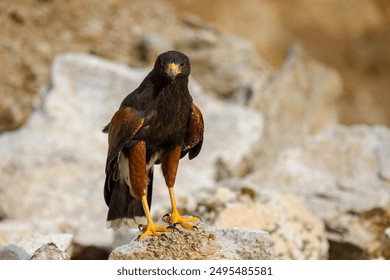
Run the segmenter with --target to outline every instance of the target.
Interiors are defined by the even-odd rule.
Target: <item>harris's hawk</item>
[[[115,229],[124,226],[131,226],[141,223],[146,216],[146,225],[140,226],[144,232],[140,235],[140,239],[146,236],[161,236],[161,232],[171,231],[167,227],[155,225],[151,217],[150,212],[153,182],[153,169],[155,164],[160,164],[170,197],[172,213],[164,219],[174,227],[178,224],[188,229],[195,229],[189,222],[196,221],[195,217],[183,218],[179,213],[176,205],[173,188],[180,159],[188,153],[189,159],[196,157],[201,150],[203,139],[203,118],[200,110],[194,104],[188,89],[188,82],[190,71],[190,64],[189,59],[185,54],[175,51],[169,51],[158,55],[153,69],[136,89],[124,98],[119,108],[103,131],[108,133],[108,141],[109,145],[105,171],[106,175],[104,190],[104,198],[108,207],[107,226]]]

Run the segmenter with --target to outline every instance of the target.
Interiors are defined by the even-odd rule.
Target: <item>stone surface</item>
[[[257,54],[255,48],[251,42],[233,35],[225,35],[212,28],[208,28],[206,24],[199,19],[192,17],[192,21],[191,25],[196,27],[183,34],[183,38],[176,40],[176,49],[183,49],[197,67],[193,69],[193,73],[197,80],[201,83],[204,88],[220,97],[225,98],[231,97],[235,92],[241,92],[250,86],[258,76],[268,75],[269,67]]]
[[[328,233],[328,237],[330,245],[330,249],[329,253],[330,259],[380,259],[388,257],[387,250],[387,245],[384,238],[386,235],[386,228],[390,223],[390,215],[389,206],[387,209],[379,207],[368,211],[360,212],[344,213],[337,216],[327,223]]]
[[[51,242],[43,245],[36,251],[35,252],[31,258],[31,260],[70,260],[70,259],[69,255],[59,249],[55,244]]]
[[[228,205],[218,216],[216,222],[216,226],[225,228],[238,227],[253,230],[264,230],[270,232],[274,242],[274,246],[275,254],[278,259],[293,259],[298,260],[311,259],[315,260],[322,259],[327,259],[328,247],[324,226],[320,220],[312,214],[303,202],[299,199],[291,195],[275,195],[268,203],[235,203]]]
[[[266,168],[257,170],[247,178],[261,186],[261,190],[277,190],[294,194],[302,198],[307,204],[312,212],[325,222],[329,238],[334,251],[329,255],[337,258],[376,258],[381,256],[380,240],[385,229],[389,225],[390,183],[381,175],[386,165],[383,160],[383,155],[387,154],[386,145],[390,140],[390,130],[382,126],[371,127],[362,125],[349,127],[334,124],[318,134],[306,137],[301,145],[284,149],[278,155]],[[347,256],[338,254],[351,247],[356,248],[356,253]]]
[[[387,140],[385,135],[382,140],[382,136],[380,134],[379,136],[379,142],[377,150],[376,150],[379,161],[380,168],[379,173],[379,175],[383,180],[390,181],[390,144]]]
[[[382,252],[383,257],[388,260],[390,259],[390,227],[388,227],[387,229],[386,227],[384,234],[382,238],[381,246]]]
[[[60,234],[44,235],[36,234],[24,238],[18,241],[12,243],[0,249],[0,259],[11,259],[26,260],[31,258],[36,253],[36,258],[43,257],[41,258],[47,257],[47,258],[51,257],[56,258],[60,256],[56,253],[63,252],[60,254],[63,258],[67,255],[65,252],[70,252],[72,243],[73,235],[69,234]],[[50,249],[46,248],[45,250],[43,247],[50,243],[54,244],[57,249],[53,250],[53,246],[49,246]],[[41,248],[42,248],[38,253],[37,250]]]
[[[66,54],[57,58],[53,65],[51,82],[44,99],[27,124],[17,131],[2,134],[0,138],[0,172],[5,175],[0,177],[0,211],[6,218],[21,221],[59,221],[53,224],[54,233],[58,233],[58,225],[63,222],[79,244],[92,245],[107,247],[113,242],[111,231],[105,229],[105,218],[108,211],[103,199],[104,168],[107,149],[107,136],[100,131],[108,122],[124,97],[131,91],[136,88],[149,70],[141,69],[132,69],[91,56],[83,54]],[[218,159],[226,163],[227,168],[237,170],[242,160],[251,152],[250,147],[260,140],[262,129],[262,116],[253,110],[248,110],[241,106],[219,101],[212,97],[205,95],[196,81],[192,80],[190,86],[195,102],[202,110],[205,121],[205,141],[200,155],[189,163],[187,158],[181,161],[176,184],[176,194],[178,198],[196,193],[201,188],[207,188],[213,185],[216,170],[215,163]],[[169,206],[169,198],[165,183],[160,172],[155,172],[155,183],[153,203],[155,209],[162,205]],[[234,135],[241,135],[242,139],[238,144]]]
[[[71,221],[65,217],[59,215],[59,217],[51,219],[44,219],[40,220],[36,219],[26,220],[12,219],[8,219],[0,222],[0,248],[4,247],[10,244],[18,244],[22,240],[29,239],[33,236],[35,236],[38,234],[44,236],[51,236],[54,234],[67,236],[71,235],[76,232],[79,232],[80,229],[76,227],[75,221]],[[83,227],[89,227],[86,223]],[[51,241],[56,242],[56,240],[48,240]],[[89,243],[83,243],[84,245]]]
[[[204,220],[214,225],[219,228],[230,228],[237,227],[250,230],[262,230],[270,233],[274,242],[273,247],[275,255],[278,259],[328,259],[328,245],[326,233],[323,222],[311,212],[303,201],[297,197],[293,195],[270,190],[262,190],[260,186],[243,180],[233,179],[220,182],[215,188],[197,196],[198,205],[188,210],[198,215]]]
[[[210,227],[201,222],[195,224],[199,231],[191,231],[181,228],[177,231],[171,233],[167,233],[165,237],[159,238],[153,237],[149,237],[139,240],[135,239],[128,244],[117,248],[111,253],[109,259],[115,260],[134,259],[162,260],[166,259],[175,260],[209,260],[232,259],[251,259],[255,260],[274,259],[275,257],[272,248],[272,241],[270,236],[267,232],[259,231],[251,231],[240,229],[219,229]]]
[[[383,148],[383,143],[390,141],[390,131],[387,127],[379,127],[359,126],[347,127],[339,125],[334,125],[326,129],[323,133],[307,137],[302,145],[283,150],[270,166],[266,169],[256,171],[251,178],[256,182],[261,183],[263,189],[277,189],[294,193],[304,198],[312,210],[322,218],[327,219],[349,211],[358,213],[378,207],[386,207],[390,197],[390,183],[379,176],[382,168],[377,152]]]
[[[251,89],[253,92],[249,101],[250,106],[259,110],[264,114],[265,121],[264,126],[264,133],[262,145],[258,146],[261,151],[255,154],[255,168],[264,168],[261,164],[268,165],[268,161],[273,160],[278,154],[278,152],[288,147],[302,144],[304,138],[308,135],[320,132],[329,125],[337,123],[338,115],[336,102],[342,91],[342,83],[339,74],[333,69],[319,62],[315,61],[307,55],[300,45],[295,45],[291,49],[281,71],[269,76],[259,77],[253,85]]]
[[[26,252],[20,247],[16,245],[12,244],[0,249],[0,260],[25,260],[29,259],[30,255]]]

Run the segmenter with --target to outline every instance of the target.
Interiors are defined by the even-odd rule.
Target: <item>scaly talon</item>
[[[171,224],[171,226],[176,227],[177,224],[179,224],[184,228],[192,230],[195,230],[196,227],[193,226],[188,223],[191,222],[198,220],[196,217],[192,217],[184,218],[178,213],[172,213],[172,215],[165,217],[164,221]]]
[[[155,223],[151,223],[147,225],[141,225],[142,230],[144,231],[139,237],[139,239],[141,239],[147,236],[155,236],[160,237],[164,234],[159,233],[162,232],[170,232],[170,231],[167,227],[163,226],[159,226],[154,224]]]
[[[159,233],[162,232],[170,232],[170,231],[167,227],[163,226],[156,225],[153,221],[149,211],[149,209],[147,199],[145,194],[141,198],[142,203],[145,213],[145,215],[147,219],[147,225],[139,225],[139,229],[145,232],[138,236],[138,240],[143,238],[147,236],[155,236],[160,237],[163,235]]]
[[[172,214],[168,214],[164,215],[162,219],[166,222],[170,224],[171,226],[176,227],[177,224],[179,224],[184,228],[192,230],[195,230],[194,226],[190,225],[189,222],[192,222],[198,220],[198,218],[194,217],[183,218],[179,213],[176,204],[172,187],[168,187],[168,189],[170,197],[172,210]]]

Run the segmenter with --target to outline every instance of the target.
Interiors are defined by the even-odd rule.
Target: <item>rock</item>
[[[165,237],[159,238],[153,237],[149,237],[139,240],[135,239],[128,244],[117,248],[110,254],[109,259],[114,260],[134,259],[163,260],[205,260],[228,259],[251,259],[255,260],[274,259],[275,257],[272,248],[272,240],[268,233],[260,231],[251,231],[240,229],[218,229],[210,227],[201,222],[196,225],[199,231],[192,231],[180,228],[180,230],[171,233],[167,233]]]
[[[191,27],[184,32],[182,38],[176,39],[175,44],[177,49],[184,50],[195,66],[192,73],[204,88],[220,97],[225,98],[231,97],[233,94],[249,87],[258,76],[268,75],[269,67],[257,54],[252,42],[236,36],[222,34],[205,23],[201,22],[191,15]],[[185,20],[188,22],[188,16]]]
[[[243,95],[245,100],[246,89],[260,76],[267,76],[269,71],[269,66],[258,56],[255,48],[251,42],[240,37],[229,34],[225,34],[216,29],[206,22],[192,14],[184,16],[181,21],[176,23],[183,28],[178,28],[176,34],[167,34],[159,32],[152,32],[150,33],[142,32],[137,41],[137,52],[141,61],[153,65],[156,56],[162,52],[171,49],[181,50],[190,57],[192,65],[192,77],[196,79],[206,91],[220,98],[229,98],[234,94]]]
[[[25,260],[29,259],[30,255],[26,252],[20,247],[16,245],[13,244],[0,249],[0,260]]]
[[[51,242],[43,245],[35,252],[31,258],[31,260],[70,260],[70,259],[69,255],[59,249],[55,244]]]
[[[237,175],[243,173],[246,167],[243,163],[252,153],[252,147],[256,146],[262,140],[263,126],[263,120],[262,115],[254,110],[242,106],[227,102],[220,101],[212,97],[202,94],[202,89],[194,84],[192,90],[195,102],[197,102],[203,113],[205,121],[205,139],[200,156],[189,165],[193,167],[197,174],[194,174],[193,180],[198,182],[201,177],[200,174],[208,174],[208,181],[207,186],[210,187],[214,186],[214,181],[218,176],[219,168],[217,164],[222,164],[229,174]],[[240,135],[240,141],[237,141],[237,135]]]
[[[216,226],[225,228],[238,227],[253,230],[264,230],[270,232],[274,243],[275,256],[279,259],[312,260],[327,259],[328,251],[328,245],[326,237],[324,225],[318,218],[314,216],[300,199],[291,195],[276,195],[273,199],[266,203],[236,203],[228,205],[219,215],[216,222]]]
[[[387,255],[386,250],[387,246],[385,237],[386,235],[385,227],[390,224],[390,218],[389,211],[385,212],[383,209],[378,208],[367,211],[356,213],[344,213],[330,221],[327,226],[329,228],[328,237],[330,244],[330,250],[329,255],[330,259],[342,260],[343,259],[375,259],[386,258]]]
[[[70,254],[72,259],[107,259],[110,250],[111,243],[105,246],[97,238],[93,240],[97,243],[88,242],[88,236],[83,236],[84,232],[87,233],[93,230],[94,227],[99,230],[96,225],[90,225],[90,221],[77,221],[73,221],[63,216],[58,215],[58,218],[25,220],[15,219],[17,220],[9,219],[0,222],[0,248],[10,245],[12,250],[16,249],[17,251],[16,245],[22,240],[30,238],[38,234],[45,236],[49,236],[54,234],[61,235],[65,234],[65,236],[70,234],[79,233],[75,243],[74,238],[66,251]],[[26,255],[23,259],[29,259],[32,254],[23,253],[22,256]],[[55,242],[58,245],[62,245],[56,240],[47,240]],[[78,240],[82,243],[77,243]],[[21,255],[18,250],[18,255]],[[21,248],[22,252],[25,251]],[[15,254],[13,251],[10,253]],[[82,224],[77,224],[79,222]]]
[[[264,231],[254,230],[250,230],[239,228],[228,228],[224,229],[217,229],[216,231],[220,240],[222,247],[235,252],[234,259],[243,260],[272,260],[276,258],[272,244],[273,244],[273,240],[269,233]]]
[[[340,125],[333,125],[320,134],[307,137],[301,146],[283,150],[267,170],[257,170],[250,178],[261,184],[263,189],[277,189],[297,194],[304,197],[311,209],[322,218],[327,219],[349,211],[359,213],[375,208],[386,208],[390,198],[389,182],[379,176],[382,167],[379,162],[378,151],[383,148],[382,142],[390,141],[390,129],[380,126],[372,127],[361,125],[347,127]]]
[[[342,82],[338,72],[334,69],[311,58],[299,44],[295,44],[291,48],[280,72],[275,72],[268,80],[262,79],[258,80],[254,86],[254,92],[250,104],[253,107],[258,109],[264,113],[270,121],[278,121],[281,125],[288,121],[288,117],[292,119],[290,124],[293,131],[299,129],[300,131],[313,132],[317,132],[322,130],[329,124],[337,123],[338,117],[335,102],[342,92]]]
[[[0,75],[0,132],[17,129],[27,121],[31,113],[33,107],[36,102],[38,94],[37,79],[38,78],[36,70],[25,58],[15,59],[13,56],[1,55],[7,53],[2,51],[1,46],[0,47],[0,53],[1,59],[6,66],[2,69],[8,69],[15,74],[10,75],[1,70]]]
[[[21,240],[31,237],[38,233],[44,236],[50,235],[54,233],[63,234],[70,234],[72,227],[72,223],[64,219],[58,218],[56,219],[39,220],[33,219],[29,221],[21,220],[14,220],[8,219],[0,222],[0,248],[9,245],[7,244],[17,243]]]
[[[1,100],[0,107],[0,131],[6,131],[15,129],[21,126],[27,120],[30,115],[31,111],[31,104],[20,104],[19,99],[15,96],[9,95],[11,96],[4,95]],[[23,101],[20,103],[28,103]]]
[[[157,33],[146,33],[148,34],[143,34],[139,41],[138,49],[139,51],[140,60],[149,64],[153,65],[157,56],[165,51],[174,49],[172,42],[161,36]]]
[[[73,237],[71,234],[63,234],[43,235],[35,234],[8,245],[0,250],[0,259],[14,259],[25,260],[29,259],[36,253],[35,258],[44,257],[55,257],[54,251],[52,251],[53,247],[52,245],[49,245],[50,249],[48,252],[46,245],[49,244],[53,244],[57,248],[56,251],[61,251],[61,256],[65,256],[65,251],[70,251]],[[37,253],[36,251],[41,248],[43,248]]]
[[[386,138],[382,139],[380,134],[378,138],[379,142],[378,145],[377,154],[379,161],[380,168],[379,173],[379,175],[383,180],[390,181],[390,143],[386,141]]]
[[[387,227],[385,231],[382,240],[381,248],[382,250],[382,255],[385,259],[389,260],[390,258],[390,227]]]
[[[281,150],[278,156],[265,169],[259,169],[247,178],[260,186],[262,190],[275,190],[292,193],[304,199],[311,211],[325,222],[331,246],[331,258],[343,258],[338,252],[348,252],[347,248],[356,247],[355,254],[348,257],[367,258],[377,258],[381,256],[380,241],[385,229],[390,223],[389,207],[390,201],[390,183],[382,175],[385,165],[382,156],[388,153],[386,143],[390,143],[390,130],[382,126],[372,126],[358,125],[347,127],[340,125],[332,125],[319,134],[306,137],[301,145]]]
[[[261,151],[255,154],[255,165],[254,169],[263,167],[261,163],[268,165],[268,161],[277,157],[278,152],[284,149],[284,148],[302,144],[304,138],[308,135],[320,132],[329,125],[337,123],[338,116],[336,102],[342,91],[342,83],[339,75],[336,71],[325,65],[311,59],[305,52],[301,46],[295,45],[290,51],[281,71],[267,77],[259,77],[252,87],[252,97],[250,101],[250,106],[257,109],[263,113],[265,119],[263,141],[260,147]]]
[[[113,243],[112,232],[104,228],[107,211],[102,192],[105,176],[104,171],[107,149],[107,136],[100,131],[109,121],[124,97],[131,91],[136,88],[149,70],[132,69],[85,54],[65,54],[58,57],[53,64],[51,82],[42,104],[38,107],[27,124],[18,130],[0,135],[0,172],[5,175],[0,177],[0,211],[8,219],[15,219],[19,221],[59,221],[53,224],[53,233],[58,233],[58,225],[65,221],[66,231],[74,234],[75,242],[79,244],[109,247]],[[206,124],[205,131],[205,141],[200,155],[189,164],[187,158],[181,162],[176,183],[176,197],[189,196],[197,192],[199,188],[213,186],[216,171],[215,162],[220,158],[232,170],[239,169],[240,163],[251,152],[250,147],[260,141],[262,126],[262,116],[253,110],[247,110],[241,106],[219,101],[202,93],[202,88],[192,79],[190,89],[196,103],[202,110]],[[155,172],[155,181],[153,209],[158,209],[159,205],[169,205],[169,198],[165,183],[160,172]],[[239,135],[243,138],[238,143],[233,135]]]
[[[204,194],[197,196],[198,205],[193,209],[188,210],[199,215],[202,219],[214,225],[218,228],[235,228],[237,227],[248,230],[262,230],[270,233],[274,242],[273,248],[277,259],[328,259],[328,243],[324,225],[322,221],[311,212],[303,201],[297,197],[293,195],[281,193],[269,190],[265,191],[261,190],[260,186],[238,179],[231,179],[220,182],[215,189],[206,191]]]

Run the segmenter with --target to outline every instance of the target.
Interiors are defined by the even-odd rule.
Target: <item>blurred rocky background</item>
[[[251,240],[259,240],[270,258],[289,259],[390,259],[390,253],[390,49],[390,0],[337,1],[303,0],[286,1],[248,0],[238,1],[112,0],[108,1],[4,0],[0,5],[0,259],[107,259],[114,248],[128,243],[137,232],[113,232],[105,228],[106,206],[103,199],[104,167],[108,141],[101,131],[123,98],[136,87],[151,68],[157,54],[170,49],[180,50],[191,58],[192,69],[190,89],[205,118],[206,127],[204,149],[194,161],[182,160],[176,185],[179,205],[185,213],[202,217],[203,222],[222,231],[239,227],[241,236],[254,236]],[[160,173],[156,173],[152,211],[157,219],[169,211],[169,198]],[[272,243],[264,232],[270,233]]]

